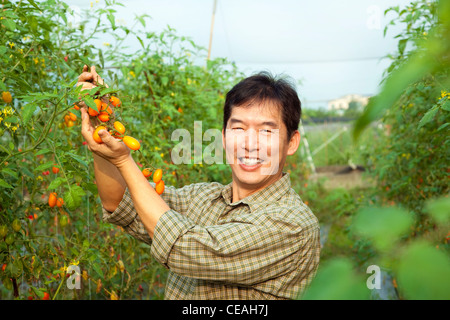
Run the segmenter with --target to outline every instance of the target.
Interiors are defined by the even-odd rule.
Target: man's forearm
[[[122,199],[124,193],[127,186],[125,181],[116,167],[108,161],[101,157],[93,153],[94,163],[94,168],[96,183],[101,201],[104,208],[108,211],[113,212],[117,207]]]
[[[119,166],[117,168],[127,185],[133,201],[134,207],[151,238],[153,238],[154,230],[159,219],[164,213],[170,209],[166,202],[159,196],[155,190],[143,175],[131,156],[131,154],[127,160]]]

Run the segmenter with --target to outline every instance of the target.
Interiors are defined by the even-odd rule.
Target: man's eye
[[[236,127],[234,128],[231,129],[235,131],[239,130],[243,130],[243,128],[239,127]]]
[[[262,129],[258,131],[261,131],[259,132],[266,133],[271,133],[272,131],[268,129]]]

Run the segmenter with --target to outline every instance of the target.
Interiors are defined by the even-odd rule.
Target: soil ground
[[[335,165],[331,166],[317,167],[316,170],[316,174],[311,175],[310,179],[317,181],[323,179],[324,181],[324,186],[326,189],[343,188],[347,189],[358,188],[363,188],[372,186],[374,182],[368,177],[364,175],[365,171],[364,167],[358,166],[354,169],[347,165]]]

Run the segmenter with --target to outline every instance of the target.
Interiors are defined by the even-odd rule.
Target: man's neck
[[[283,176],[281,171],[277,174],[271,177],[267,180],[262,181],[260,184],[256,185],[243,184],[233,178],[232,189],[232,204],[239,201],[265,188],[279,180]]]

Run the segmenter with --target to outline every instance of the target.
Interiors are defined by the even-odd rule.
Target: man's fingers
[[[82,119],[81,126],[81,132],[83,136],[88,143],[88,144],[92,142],[93,138],[92,137],[92,127],[90,121],[89,116],[86,110],[85,109],[81,109],[81,115]]]
[[[107,130],[101,129],[103,130],[99,130],[98,134],[101,139],[105,145],[106,145],[109,147],[113,147],[117,142],[118,141],[114,138],[112,136]]]

